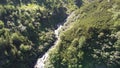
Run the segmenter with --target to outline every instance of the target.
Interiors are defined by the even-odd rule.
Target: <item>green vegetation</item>
[[[56,39],[55,34],[54,36],[54,31],[59,23],[64,21],[68,15],[74,12],[74,15],[69,19],[73,19],[68,21],[68,23],[72,23],[72,25],[66,24],[71,28],[66,28],[68,29],[62,32],[61,30],[59,45],[58,43],[57,47],[50,54],[49,63],[47,63],[45,67],[48,68],[119,68],[120,64],[120,0],[68,0],[0,0],[0,54],[0,68],[33,68],[37,60],[37,58],[42,56],[54,43]]]
[[[42,0],[4,0],[0,0],[0,54],[1,52],[0,61],[0,68],[10,68],[8,67],[15,68],[33,68],[33,67],[36,62],[38,57],[40,57],[47,51],[49,47],[51,47],[56,39],[54,35],[54,34],[53,30],[56,28],[57,24],[65,19],[67,15],[66,12],[66,8],[57,4],[52,4],[48,5],[51,1],[47,0],[46,1]],[[52,0],[52,3],[58,2],[57,1],[57,0]],[[53,8],[53,9],[50,8],[54,7]],[[56,2],[53,2],[54,1]]]
[[[0,61],[0,68],[10,68],[8,67],[15,68],[33,68],[33,67],[36,62],[38,57],[40,57],[53,45],[55,40],[56,40],[53,29],[54,30],[55,30],[58,23],[62,22],[67,16],[68,15],[67,12],[71,13],[71,9],[70,11],[66,10],[70,8],[72,9],[72,11],[76,9],[78,4],[74,5],[73,8],[71,8],[74,3],[75,0],[71,1],[71,0],[66,1],[62,0],[0,0],[0,54],[1,52]]]
[[[88,0],[85,0],[83,5],[79,8],[76,10],[75,14],[80,17],[73,21],[75,23],[70,26],[72,27],[62,33],[61,34],[61,40],[56,49],[51,52],[50,57],[48,61],[50,60],[51,63],[45,65],[50,68],[119,68],[120,64],[120,38],[119,40],[120,32],[120,1],[118,0],[112,0],[109,2],[106,0],[96,0],[92,2],[85,2]],[[73,18],[76,18],[76,16],[73,16]]]

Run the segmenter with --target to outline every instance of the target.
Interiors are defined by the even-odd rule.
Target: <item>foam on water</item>
[[[53,46],[40,58],[38,58],[36,65],[35,64],[34,68],[44,68],[45,64],[46,61],[49,55],[48,56],[49,51],[53,49],[57,43],[58,40],[55,40],[57,41],[53,44],[55,45]],[[62,25],[58,25],[58,28],[55,30],[54,31],[56,38],[59,39],[60,30],[62,29]]]

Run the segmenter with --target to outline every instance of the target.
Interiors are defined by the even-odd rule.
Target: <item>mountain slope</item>
[[[61,34],[61,40],[57,48],[51,52],[49,61],[50,59],[51,64],[46,65],[48,68],[49,66],[52,68],[119,68],[120,64],[120,37],[120,1],[118,0],[110,0],[110,2],[106,0],[94,0],[93,2],[86,4],[84,3],[80,9],[77,9],[75,13],[78,17],[74,16],[72,17],[77,19],[71,22],[75,23],[71,25],[70,28],[62,33]]]
[[[56,29],[57,24],[63,21],[67,16],[67,9],[70,8],[71,8],[71,10],[75,9],[76,5],[74,6],[72,7],[74,8],[68,7],[70,6],[73,4],[74,4],[74,0],[73,1],[69,0],[65,2],[64,1],[64,0],[25,0],[0,0],[0,54],[1,52],[0,61],[0,68],[10,68],[8,67],[15,68],[33,68],[34,65],[38,57],[41,57],[54,43],[54,42],[56,39],[53,31]],[[67,7],[62,5],[63,4],[69,5],[67,6]]]

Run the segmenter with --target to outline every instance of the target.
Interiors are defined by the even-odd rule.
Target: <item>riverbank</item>
[[[46,53],[41,58],[38,58],[37,62],[36,63],[34,68],[44,68],[44,67],[48,59],[49,59],[49,53],[55,49],[59,42],[60,42],[60,35],[62,31],[65,31],[67,28],[66,27],[68,27],[68,25],[66,26],[65,24],[68,24],[68,20],[70,20],[72,16],[74,16],[74,14],[75,12],[72,12],[65,20],[64,22],[60,23],[57,25],[58,28],[56,30],[54,30],[54,33],[56,37],[58,39],[54,42],[54,45],[49,48],[48,51],[46,51]],[[69,24],[69,25],[71,25]],[[65,28],[66,28],[66,29]],[[63,30],[64,29],[64,30]]]

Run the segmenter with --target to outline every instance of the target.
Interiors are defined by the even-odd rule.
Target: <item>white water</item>
[[[47,60],[49,56],[49,52],[54,49],[59,42],[60,40],[59,35],[63,27],[67,25],[65,24],[70,24],[68,23],[75,19],[71,18],[76,15],[74,13],[73,11],[67,18],[64,22],[64,25],[58,24],[57,27],[59,27],[55,30],[54,31],[55,35],[57,39],[53,46],[50,48],[49,49],[41,58],[38,58],[37,62],[34,67],[35,68],[46,68],[44,67]],[[67,28],[69,28],[68,26]],[[64,29],[66,29],[65,27]]]
[[[58,42],[60,31],[62,29],[62,25],[58,25],[57,27],[59,27],[55,30],[54,31],[55,35],[57,39],[55,43],[54,42],[54,46],[51,47],[42,57],[38,59],[36,65],[35,64],[34,68],[44,68],[45,64],[46,61],[49,55],[48,56],[50,49],[51,51],[54,47],[55,49],[55,46]]]

